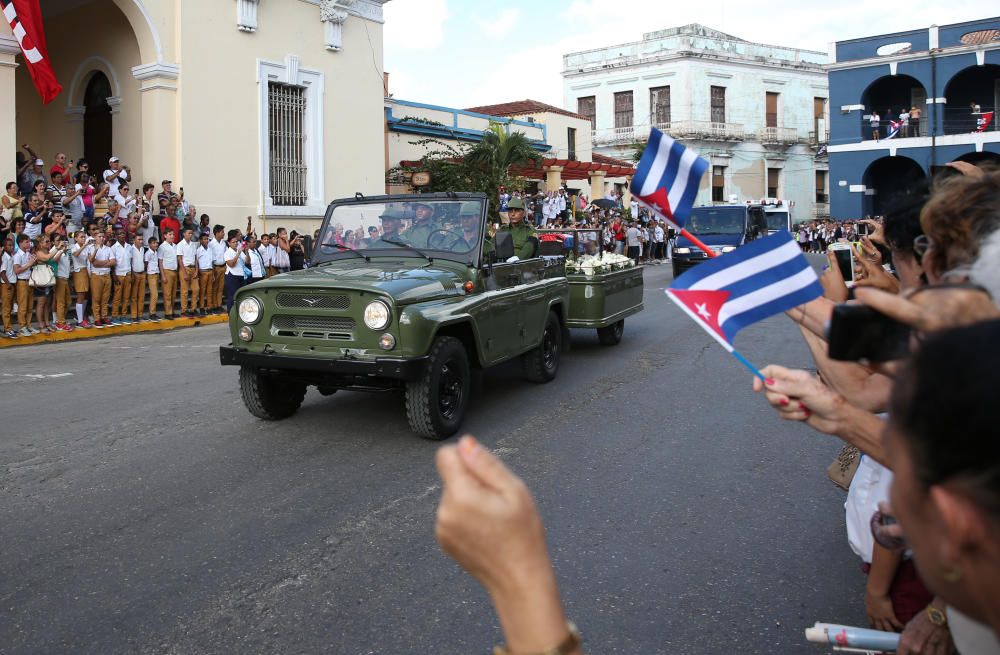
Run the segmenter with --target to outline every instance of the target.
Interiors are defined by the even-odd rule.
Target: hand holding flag
[[[675,279],[666,292],[669,298],[682,309],[736,358],[763,380],[763,375],[734,349],[732,342],[737,332],[746,326],[810,301],[822,295],[823,291],[817,276],[789,232],[779,231],[773,235],[756,240],[716,259],[698,265]]]

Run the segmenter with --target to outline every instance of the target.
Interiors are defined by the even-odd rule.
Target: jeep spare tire
[[[405,397],[407,416],[411,429],[420,436],[432,440],[442,440],[456,433],[462,424],[471,393],[471,380],[469,359],[465,348],[461,341],[453,337],[442,336],[436,338],[432,344],[426,366],[420,377],[407,383]]]

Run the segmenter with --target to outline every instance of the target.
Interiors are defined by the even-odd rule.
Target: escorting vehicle
[[[542,384],[555,379],[571,326],[598,329],[603,344],[619,342],[625,317],[642,310],[642,270],[636,268],[624,274],[607,265],[579,272],[568,279],[564,254],[541,256],[536,241],[534,256],[517,260],[509,232],[487,233],[487,199],[483,194],[443,193],[344,199],[330,203],[308,269],[282,274],[239,289],[230,318],[231,344],[220,348],[221,364],[238,366],[241,397],[252,415],[268,420],[286,419],[298,410],[310,385],[326,396],[343,389],[369,391],[403,389],[410,428],[424,438],[443,439],[455,433],[463,421],[477,373],[513,358],[520,359],[525,379]]]
[[[764,206],[757,204],[729,204],[725,205],[706,205],[693,208],[686,225],[687,230],[718,254],[727,253],[748,242],[768,234],[769,230]],[[688,269],[708,259],[708,255],[683,236],[678,236],[672,252],[672,269],[675,278]]]

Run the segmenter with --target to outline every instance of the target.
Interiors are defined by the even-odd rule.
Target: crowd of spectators
[[[210,215],[197,213],[196,207],[185,198],[183,187],[174,193],[171,179],[162,179],[159,192],[151,182],[138,186],[128,165],[111,156],[103,173],[92,172],[86,159],[71,161],[59,152],[47,172],[44,161],[26,144],[27,159],[19,153],[18,180],[7,183],[0,201],[0,242],[4,243],[0,271],[0,336],[13,339],[41,334],[207,315],[226,311],[226,294],[244,283],[306,265],[301,239],[280,227],[274,234],[255,235],[248,222],[246,233],[211,224]]]
[[[855,278],[865,284],[850,288],[832,254],[821,279],[824,296],[787,312],[811,351],[815,372],[768,365],[752,384],[781,417],[842,440],[844,448],[827,473],[848,488],[846,506],[847,540],[867,577],[863,604],[871,627],[901,633],[898,654],[975,655],[1000,652],[1000,442],[995,438],[993,410],[1000,399],[993,383],[1000,361],[1000,171],[960,165],[928,186],[914,191],[878,220],[867,221],[872,234],[862,236]],[[442,547],[487,588],[511,652],[582,653],[576,630],[569,627],[545,544],[541,519],[525,484],[471,436],[440,450],[436,462],[445,487],[437,514],[437,535]],[[910,336],[900,344],[908,355],[833,357],[827,330],[833,316],[845,314],[844,303],[867,308],[870,324],[902,326]],[[829,232],[820,238],[849,239]],[[863,336],[856,330],[847,337],[860,341]],[[871,341],[881,349],[885,337]]]

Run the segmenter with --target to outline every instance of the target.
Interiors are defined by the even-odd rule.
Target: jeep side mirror
[[[514,256],[514,246],[511,233],[506,231],[498,231],[495,237],[495,250],[497,260],[503,262]]]

